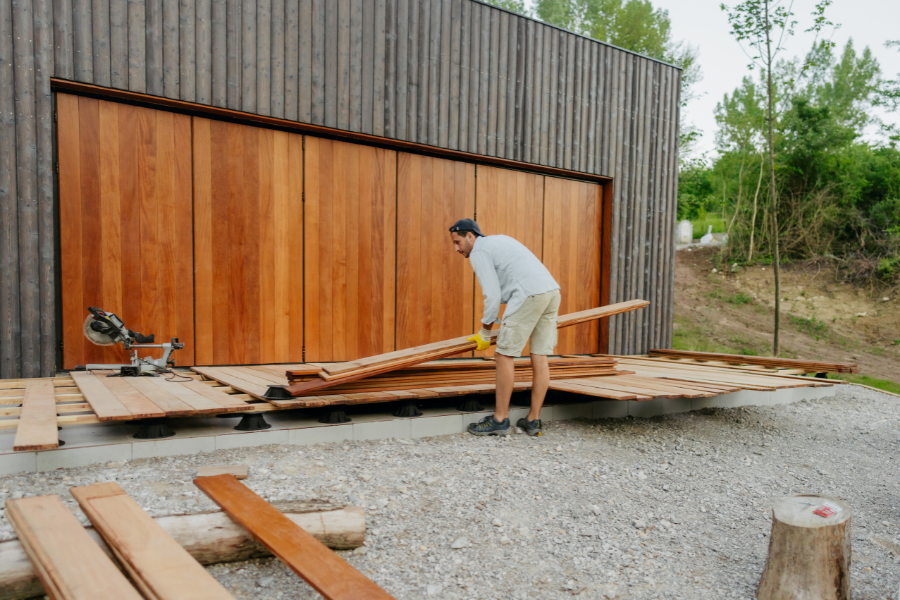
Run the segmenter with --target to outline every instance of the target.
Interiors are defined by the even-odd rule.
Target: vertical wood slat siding
[[[394,349],[395,333],[395,293],[396,167],[397,153],[393,151],[306,136],[305,141],[305,233],[304,240],[305,270],[305,341],[307,361],[341,361],[387,352]]]
[[[403,225],[404,234],[398,237],[396,253],[397,293],[396,324],[396,350],[471,334],[473,316],[474,273],[468,261],[451,250],[447,223],[463,217],[473,218],[475,211],[475,165],[405,153],[398,153],[397,218]]]
[[[549,177],[544,177],[543,261],[561,288],[560,315],[599,306],[601,289],[600,272],[602,220],[602,187],[595,184]],[[595,353],[599,351],[599,327],[597,323],[587,323],[559,331],[557,353]]]
[[[302,271],[302,236],[302,193],[303,149],[300,135],[198,118],[194,118],[194,220],[193,227],[196,299],[196,364],[242,364],[301,361],[303,340],[302,295],[299,282]]]
[[[61,119],[58,130],[59,148],[66,158],[61,164],[60,179],[61,273],[63,289],[63,368],[90,363],[122,362],[128,358],[121,346],[99,347],[84,339],[82,327],[89,306],[98,306],[120,316],[129,327],[146,335],[153,333],[162,341],[178,336],[186,345],[175,357],[180,365],[194,364],[193,303],[193,251],[183,240],[191,238],[191,117],[63,94],[56,97]],[[161,351],[151,351],[153,356],[161,356]]]
[[[326,10],[350,7],[348,129],[615,177],[612,228],[611,302],[642,289],[657,305],[650,310],[611,319],[612,351],[624,351],[626,342],[636,351],[670,343],[672,306],[672,227],[677,181],[677,129],[679,73],[673,68],[468,0],[153,0],[24,0],[4,6],[0,19],[0,79],[0,134],[16,152],[0,157],[0,198],[7,211],[0,222],[6,242],[0,257],[4,311],[0,323],[0,373],[22,373],[22,336],[30,335],[21,320],[40,313],[38,357],[29,349],[29,365],[40,364],[41,374],[50,374],[55,344],[48,291],[28,292],[29,285],[51,287],[56,258],[46,256],[53,235],[46,203],[47,176],[46,129],[52,106],[36,91],[17,112],[16,98],[44,87],[50,75],[101,85],[324,124],[327,110],[338,110],[338,57],[340,9],[326,22]],[[38,14],[46,10],[45,24],[52,24],[52,53],[39,70]],[[639,214],[647,218],[643,247],[628,245],[630,239],[640,243],[641,230],[632,230]],[[15,131],[24,128],[34,143],[17,144]],[[39,280],[26,275],[19,265],[38,265]],[[27,256],[19,256],[19,239],[25,236]],[[653,139],[636,148],[638,134]],[[646,133],[644,120],[656,125],[655,133]],[[24,53],[13,53],[14,40]]]

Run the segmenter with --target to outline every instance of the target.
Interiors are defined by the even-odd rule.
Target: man
[[[496,412],[469,426],[469,432],[475,435],[507,435],[511,432],[508,410],[515,379],[514,357],[519,357],[530,338],[533,376],[531,408],[527,418],[520,418],[516,425],[530,435],[542,435],[540,413],[549,384],[549,369],[547,356],[552,354],[557,341],[557,314],[560,302],[560,287],[540,260],[521,243],[510,237],[502,235],[484,236],[473,219],[460,219],[449,230],[456,252],[469,259],[483,291],[484,305],[481,331],[466,339],[476,342],[479,352],[490,347],[490,332],[494,323],[501,323],[498,317],[501,303],[507,305],[499,332],[495,356],[496,364]]]

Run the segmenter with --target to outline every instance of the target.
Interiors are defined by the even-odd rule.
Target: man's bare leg
[[[496,395],[495,418],[498,422],[508,418],[508,411],[512,392],[514,385],[514,358],[497,353],[495,354],[496,370]]]
[[[547,356],[532,354],[531,358],[533,374],[533,378],[531,398],[531,408],[527,418],[530,422],[539,419],[542,406],[544,402],[549,385],[550,378],[548,360]]]

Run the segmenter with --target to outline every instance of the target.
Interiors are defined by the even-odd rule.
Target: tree
[[[792,5],[784,6],[784,0],[745,0],[733,7],[721,4],[721,9],[727,13],[731,31],[751,60],[750,68],[759,67],[763,70],[766,81],[766,129],[769,194],[771,209],[774,278],[775,284],[775,304],[773,350],[775,357],[779,354],[780,314],[780,269],[777,191],[775,174],[774,119],[775,90],[773,75],[777,57],[784,49],[785,38],[793,35],[797,21],[793,19]],[[817,35],[823,28],[833,24],[825,18],[825,10],[833,0],[820,0],[813,10],[813,23],[807,31],[815,31]],[[804,71],[814,63],[806,62],[800,71]],[[752,52],[747,51],[742,42],[746,42]],[[829,42],[823,42],[826,48],[834,45]]]
[[[525,8],[524,0],[485,0],[489,3],[502,8],[521,14],[528,15],[529,11]]]

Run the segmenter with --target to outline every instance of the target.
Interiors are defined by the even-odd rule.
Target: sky
[[[739,86],[743,77],[748,74],[749,58],[731,35],[726,15],[719,7],[722,0],[651,0],[654,7],[668,10],[673,30],[673,39],[685,41],[699,49],[699,60],[703,78],[696,86],[697,97],[687,108],[687,120],[700,128],[703,135],[697,145],[696,154],[714,156],[716,124],[713,112],[725,93],[730,93]],[[886,41],[900,39],[900,0],[835,0],[825,13],[832,22],[841,26],[829,34],[840,51],[851,37],[857,52],[868,45],[881,66],[883,76],[896,79],[900,73],[900,50],[883,46]],[[803,56],[810,46],[814,35],[802,33],[811,21],[809,15],[815,4],[815,0],[794,0],[793,10],[799,23],[794,38],[787,42],[784,56]],[[900,113],[888,114],[881,112],[880,117],[887,123],[900,123]],[[726,0],[726,4],[735,5],[738,0]],[[870,133],[869,138],[875,140],[874,134]]]

